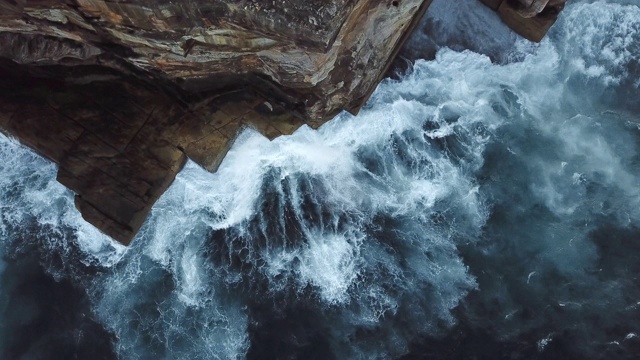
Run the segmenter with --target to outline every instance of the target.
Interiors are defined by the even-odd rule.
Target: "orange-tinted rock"
[[[195,0],[186,5],[179,1],[163,0],[118,1],[108,0],[79,0],[70,5],[65,2],[42,0],[19,5],[13,0],[0,0],[0,4],[13,10],[0,20],[0,55],[22,64],[38,65],[49,64],[100,65],[173,84],[183,91],[196,92],[224,89],[242,82],[249,84],[265,81],[275,86],[284,98],[310,121],[321,123],[331,118],[342,109],[357,111],[361,104],[358,99],[365,98],[373,91],[403,36],[432,0],[304,0],[284,0],[276,2],[251,0]]]
[[[521,36],[531,41],[537,42],[541,41],[557,19],[558,14],[562,11],[567,0],[480,0],[487,6],[497,11],[503,22]]]
[[[547,7],[548,0],[546,0],[541,3],[534,3],[529,7],[525,9],[512,4],[508,1],[503,1],[499,7],[498,12],[503,22],[520,35],[531,41],[540,42],[544,37],[551,27],[556,21],[559,13],[562,9],[562,6],[556,7],[551,6]]]
[[[302,124],[316,128],[343,110],[357,113],[383,76],[406,38],[432,0],[284,0],[275,2],[252,0],[194,0],[187,3],[169,0],[120,1],[116,0],[38,1],[0,0],[0,129],[59,164],[57,179],[76,193],[76,205],[85,219],[113,238],[127,245],[142,225],[153,204],[169,186],[188,158],[210,171],[216,170],[240,130],[250,126],[270,139],[295,132]],[[537,16],[524,19],[521,7],[507,6],[505,2],[482,0],[499,11],[505,22],[529,38],[537,39],[550,25],[544,12]]]

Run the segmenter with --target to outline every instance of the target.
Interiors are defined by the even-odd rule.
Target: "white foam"
[[[618,84],[630,76],[637,77],[639,72],[629,73],[632,63],[637,65],[640,60],[640,16],[640,6],[626,5],[612,3],[601,1],[577,3],[561,16],[559,24],[563,31],[557,31],[562,43],[567,46],[562,49],[575,71],[579,72],[590,78],[596,79],[603,82],[607,86]],[[640,86],[636,78],[631,78],[636,88]]]
[[[539,303],[583,304],[545,281],[559,275],[577,284],[598,284],[603,298],[616,300],[599,278],[585,272],[595,266],[599,253],[588,234],[596,228],[587,221],[601,214],[626,225],[640,222],[640,186],[632,158],[638,151],[634,138],[614,123],[610,115],[593,110],[609,86],[628,86],[632,66],[638,59],[638,7],[599,2],[570,4],[547,40],[534,46],[496,24],[493,14],[475,1],[456,2],[435,0],[427,22],[438,35],[430,40],[440,48],[433,61],[416,61],[412,72],[400,81],[384,81],[358,116],[342,114],[316,131],[304,126],[294,134],[270,141],[251,129],[242,133],[216,173],[211,175],[190,162],[159,201],[129,251],[116,245],[81,220],[73,206],[72,194],[54,181],[55,167],[1,136],[2,235],[9,235],[9,224],[19,224],[31,216],[55,231],[65,225],[75,230],[78,246],[86,256],[85,262],[96,261],[105,269],[88,291],[98,318],[119,337],[117,348],[122,357],[242,358],[248,352],[250,315],[245,306],[247,291],[267,287],[257,298],[296,292],[295,301],[309,301],[318,306],[319,327],[329,329],[331,346],[345,351],[344,356],[382,357],[400,355],[417,334],[439,334],[457,321],[452,312],[471,290],[477,290],[481,273],[472,272],[457,251],[460,247],[481,252],[470,256],[509,265],[476,296],[509,311],[491,324],[506,337],[528,330],[513,288],[500,282],[513,276],[513,284],[527,283],[526,290],[545,298]],[[515,201],[509,209],[524,219],[508,238],[483,238],[494,200]],[[553,220],[524,232],[536,219],[526,218],[540,208]],[[504,158],[485,165],[489,147],[505,147]],[[454,47],[469,42],[488,55],[445,48],[450,42]],[[517,47],[498,64],[491,61],[505,46]],[[518,186],[513,199],[504,199],[494,189],[509,191]],[[51,248],[64,252],[65,242],[52,239]],[[536,296],[526,296],[527,306],[537,310]],[[476,40],[499,34],[494,44]],[[371,338],[360,338],[361,329],[369,329]],[[541,352],[551,335],[538,342]],[[455,17],[455,29],[444,28]]]
[[[348,236],[331,235],[327,236],[312,237],[307,248],[301,252],[301,264],[299,269],[301,282],[307,282],[318,287],[321,295],[324,300],[331,304],[341,303],[349,300],[347,292],[357,278],[359,270],[359,264],[361,260],[358,254],[360,243],[364,240]]]

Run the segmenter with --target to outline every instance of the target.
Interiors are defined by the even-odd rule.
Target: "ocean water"
[[[130,249],[122,247],[83,222],[73,205],[73,194],[55,181],[56,167],[7,137],[0,137],[0,359],[636,359],[640,353],[640,4],[636,1],[571,1],[546,39],[538,45],[517,38],[475,0],[456,1],[436,0],[402,54],[411,65],[394,79],[385,80],[358,116],[342,114],[316,131],[303,127],[292,135],[269,141],[250,128],[241,134],[215,175],[189,162],[157,204]]]

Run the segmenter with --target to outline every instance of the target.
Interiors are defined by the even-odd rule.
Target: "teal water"
[[[0,253],[0,352],[3,358],[69,358],[68,354],[82,357],[225,359],[389,359],[521,358],[634,359],[640,351],[640,83],[640,5],[633,1],[572,1],[541,45],[528,44],[491,20],[494,15],[473,1],[437,1],[403,53],[415,62],[396,80],[384,80],[358,117],[342,114],[316,131],[306,128],[270,142],[252,129],[242,133],[215,175],[189,163],[159,201],[131,247],[126,250],[83,222],[73,207],[73,195],[55,181],[55,167],[8,138],[0,138]]]

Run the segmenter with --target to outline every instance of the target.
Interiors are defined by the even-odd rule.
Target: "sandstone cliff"
[[[428,7],[432,0],[183,0],[0,0],[0,128],[59,164],[58,180],[76,193],[76,204],[85,219],[118,241],[128,244],[144,221],[154,202],[168,187],[188,157],[212,172],[216,169],[240,129],[249,125],[270,138],[291,133],[304,124],[316,128],[343,110],[356,113],[376,87],[407,35]],[[549,29],[535,22],[542,18],[539,0],[522,0],[513,5],[504,1],[482,0],[499,11],[514,28],[530,28],[521,34],[535,33],[534,40]],[[557,5],[547,1],[541,9]]]

